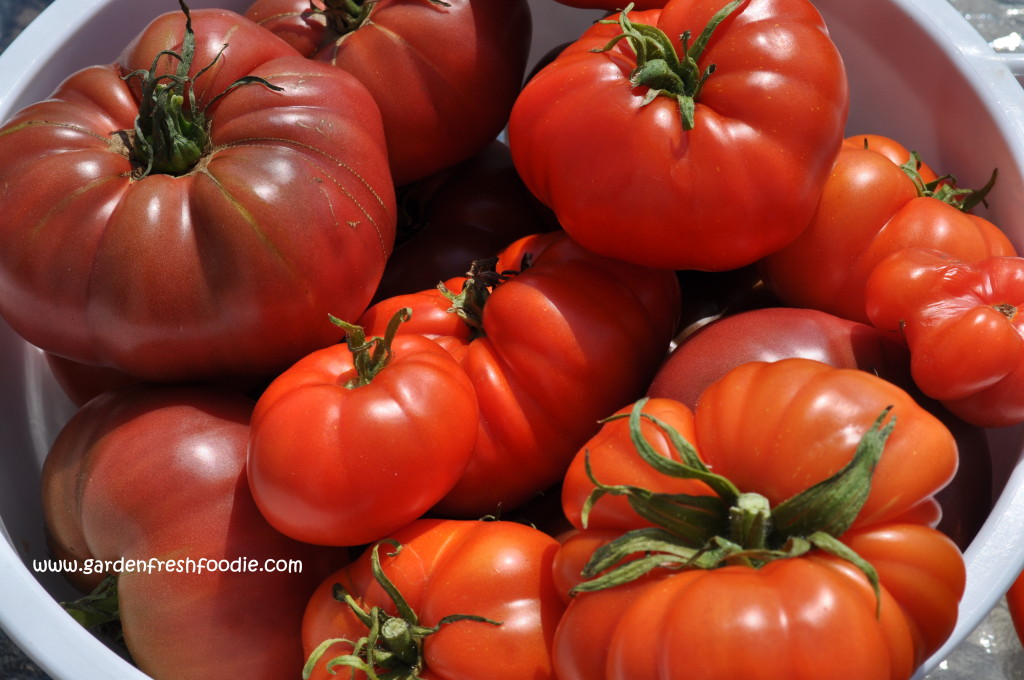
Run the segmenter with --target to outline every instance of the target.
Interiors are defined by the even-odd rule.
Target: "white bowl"
[[[1022,57],[997,55],[947,0],[815,0],[846,62],[851,86],[850,134],[873,132],[888,135],[921,152],[933,167],[956,174],[965,186],[981,186],[996,166],[1000,177],[985,214],[1007,231],[1024,251],[1024,93],[1014,76],[1024,74]],[[3,472],[0,476],[0,526],[7,541],[0,541],[0,626],[55,680],[83,678],[131,680],[146,677],[78,626],[56,603],[76,595],[59,575],[36,573],[31,562],[46,557],[38,489],[40,468],[48,447],[74,409],[53,380],[41,355],[0,322],[0,445]],[[157,14],[178,9],[173,0],[56,0],[0,56],[0,123],[23,106],[46,97],[62,79],[81,66],[113,61],[122,45]],[[1018,540],[1024,521],[1024,467],[1019,465],[1023,428],[990,432],[995,461],[994,490],[997,499],[988,520],[964,554],[969,577],[957,627],[947,644],[918,671],[917,679],[936,667],[986,616],[1024,565],[1024,541]],[[578,34],[600,14],[556,5],[553,0],[530,0],[535,15],[534,61],[553,46]],[[192,0],[190,7],[218,6],[243,11],[247,0]]]

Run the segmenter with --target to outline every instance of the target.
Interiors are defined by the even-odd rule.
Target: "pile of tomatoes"
[[[533,18],[525,0],[257,0],[244,12],[186,7],[157,16],[110,64],[84,68],[0,127],[0,210],[10,217],[0,225],[0,314],[23,338],[46,352],[54,374],[80,408],[59,434],[44,465],[42,496],[51,553],[65,560],[133,560],[153,568],[68,576],[85,592],[117,593],[67,605],[79,617],[116,619],[131,659],[153,678],[314,677],[607,680],[714,678],[908,678],[952,634],[966,577],[961,553],[989,511],[990,468],[984,431],[1024,421],[1024,353],[1017,310],[1024,297],[1024,263],[999,227],[971,212],[998,184],[966,190],[897,141],[868,132],[844,138],[849,99],[843,60],[811,0],[644,0],[620,9],[616,0],[564,0],[609,14],[526,74]],[[237,571],[168,568],[184,559],[257,566]],[[266,569],[280,562],[302,564],[297,572]]]

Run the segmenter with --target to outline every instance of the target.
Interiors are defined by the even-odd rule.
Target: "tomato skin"
[[[735,366],[748,361],[773,361],[784,358],[800,357],[817,360],[839,368],[857,368],[875,373],[893,382],[908,383],[908,354],[904,344],[870,325],[852,321],[817,310],[776,306],[745,311],[713,321],[679,343],[659,369],[648,390],[648,395],[676,399],[694,408],[703,390]]]
[[[952,634],[967,576],[961,554],[949,537],[917,521],[918,511],[955,469],[957,452],[951,434],[898,387],[864,371],[835,368],[806,358],[740,364],[705,390],[694,411],[675,399],[651,398],[643,408],[681,430],[710,469],[732,480],[741,491],[763,494],[773,506],[826,477],[851,458],[856,443],[885,404],[892,404],[896,424],[877,466],[869,497],[850,530],[837,537],[875,567],[880,577],[880,610],[864,573],[850,563],[816,550],[802,556],[770,561],[758,567],[736,564],[710,569],[656,570],[625,586],[576,594],[570,601],[555,638],[556,671],[561,680],[648,678],[681,680],[750,677],[764,680],[825,677],[904,680]],[[579,524],[579,507],[587,494],[580,460],[588,451],[596,478],[604,485],[635,484],[656,492],[680,493],[687,482],[647,472],[648,480],[635,476],[636,455],[625,420],[607,420],[598,436],[581,449],[563,487],[566,516],[574,519],[578,531],[565,539],[556,559],[556,579],[563,594],[581,580],[580,569],[594,548],[621,535],[625,529],[648,525],[626,505],[612,506],[615,499],[604,495],[595,502],[586,529]],[[680,663],[680,649],[701,650]],[[650,438],[658,454],[666,455],[662,441]],[[931,480],[917,486],[917,475]],[[688,493],[702,493],[692,485]]]
[[[298,631],[305,602],[322,577],[345,562],[345,554],[294,542],[267,525],[254,503],[246,482],[244,466],[252,401],[236,394],[200,388],[138,385],[104,393],[79,410],[60,433],[42,467],[42,502],[51,551],[56,558],[118,560],[244,560],[300,559],[302,572],[205,571],[169,564],[152,571],[125,571],[118,579],[119,607],[126,643],[136,665],[154,678],[220,678],[226,663],[247,677],[275,679],[292,676],[301,665],[302,653]],[[71,580],[78,588],[91,589],[105,574],[76,574]]]
[[[391,536],[403,546],[396,557],[389,546],[383,544],[380,554],[383,571],[418,615],[421,626],[434,626],[446,615],[471,614],[502,622],[499,626],[481,622],[461,621],[447,624],[424,640],[425,667],[420,674],[426,680],[510,680],[554,678],[551,665],[551,643],[564,606],[554,586],[551,565],[558,545],[554,538],[520,523],[495,521],[419,519]],[[307,655],[323,640],[341,637],[357,640],[368,631],[353,615],[346,604],[333,599],[333,585],[340,582],[366,610],[376,605],[395,615],[395,607],[370,572],[369,551],[346,568],[326,578],[309,600],[303,623],[303,639]],[[335,677],[325,673],[323,660],[315,666],[312,678]],[[329,648],[326,659],[345,652],[343,644]]]
[[[1024,320],[1018,311],[1024,303],[1024,259],[1017,257],[996,257],[968,263],[934,250],[908,249],[894,253],[879,264],[869,279],[866,292],[868,312],[873,323],[887,332],[901,333],[910,350],[912,376],[922,391],[968,422],[985,427],[1002,427],[1024,422],[1024,403],[1020,388],[1024,367]]]
[[[871,323],[865,308],[864,287],[874,267],[889,254],[905,247],[935,248],[967,261],[993,256],[1015,255],[1014,247],[1004,233],[989,220],[962,211],[934,197],[920,196],[916,185],[899,166],[908,161],[911,154],[896,141],[875,135],[848,137],[824,189],[816,212],[808,227],[792,243],[763,259],[758,266],[767,284],[786,305],[816,309],[862,323]],[[935,172],[927,166],[921,166],[922,181],[935,180]]]
[[[432,340],[418,335],[402,335],[392,341],[390,362],[367,384],[352,388],[345,385],[358,374],[349,345],[338,345],[312,353],[279,376],[262,394],[253,412],[247,471],[255,501],[268,521],[284,534],[308,543],[342,546],[363,545],[380,539],[422,515],[454,486],[469,463],[475,440],[479,410],[472,384],[453,357]]]
[[[787,359],[771,363],[751,362],[738,366],[704,391],[695,410],[697,436],[703,460],[742,489],[756,490],[776,504],[836,472],[850,459],[862,433],[867,431],[886,405],[893,405],[892,413],[898,424],[886,443],[886,452],[875,471],[870,494],[853,526],[890,521],[936,493],[952,479],[958,465],[958,451],[951,433],[940,421],[917,404],[906,391],[865,371],[834,368],[819,362],[801,359]],[[787,476],[776,471],[788,462],[800,466]],[[758,414],[758,428],[742,426],[753,414]],[[793,422],[803,423],[795,430]]]
[[[531,266],[495,287],[483,308],[481,337],[470,337],[466,324],[446,312],[452,303],[437,290],[385,300],[370,308],[359,323],[370,333],[378,334],[395,306],[411,306],[414,318],[399,331],[432,335],[455,356],[474,385],[480,407],[479,430],[472,460],[455,488],[435,509],[446,516],[475,517],[516,508],[559,481],[579,446],[597,430],[598,420],[642,394],[668,348],[679,313],[679,286],[673,272],[645,268],[593,254],[559,231],[520,239],[500,254],[498,270],[518,269],[524,252],[536,253]],[[452,279],[449,286],[458,292],[464,279]],[[440,320],[436,329],[421,321],[427,318]]]
[[[448,0],[446,7],[428,0],[378,0],[361,26],[342,36],[326,27],[322,17],[310,12],[310,0],[256,0],[244,14],[290,43],[303,55],[350,72],[366,85],[380,107],[384,121],[390,166],[396,183],[402,186],[465,160],[487,146],[503,128],[523,79],[533,30],[527,0]],[[324,0],[314,0],[313,7],[323,9]]]
[[[530,194],[515,171],[507,145],[496,140],[468,161],[400,189],[401,217],[399,224],[399,236],[394,252],[388,261],[374,301],[427,289],[450,278],[465,275],[469,263],[476,259],[492,256],[516,240],[535,233],[558,229],[553,215]]]
[[[371,298],[393,244],[395,219],[394,191],[386,159],[382,122],[369,92],[349,74],[305,60],[290,47],[235,13],[210,9],[191,13],[197,43],[192,75],[229,43],[222,56],[195,86],[201,107],[241,76],[257,75],[285,89],[279,93],[256,83],[237,88],[211,105],[211,150],[193,171],[177,176],[156,173],[132,180],[132,163],[111,131],[131,131],[139,111],[138,83],[123,81],[122,74],[149,67],[160,49],[180,50],[185,21],[180,12],[159,16],[127,46],[115,64],[87,68],[69,77],[49,100],[26,107],[0,130],[0,175],[4,186],[0,207],[18,219],[4,220],[1,234],[7,246],[0,255],[1,314],[28,342],[76,361],[107,366],[150,381],[187,381],[234,375],[275,374],[308,352],[336,341],[340,334],[324,320],[329,312],[344,318],[359,315]],[[178,63],[166,58],[160,62],[173,73]]]
[[[1009,613],[1016,633],[1019,640],[1024,644],[1024,575],[1019,575],[1011,585],[1006,594],[1006,600]]]
[[[679,400],[693,408],[704,389],[737,365],[750,361],[774,361],[785,358],[800,357],[822,361],[834,367],[867,371],[901,387],[944,423],[956,439],[961,463],[953,480],[935,496],[941,506],[941,518],[937,518],[937,526],[965,550],[987,518],[992,502],[992,455],[985,432],[981,428],[963,421],[940,404],[920,393],[910,375],[910,353],[902,342],[880,329],[816,310],[778,307],[752,310],[721,318],[704,326],[677,346],[659,369],[647,392],[649,396]]]
[[[792,241],[808,222],[840,146],[848,107],[847,81],[842,61],[814,7],[804,0],[751,0],[719,24],[698,63],[718,66],[697,97],[693,130],[684,130],[675,98],[660,96],[642,106],[647,86],[636,87],[628,80],[638,61],[625,40],[609,51],[595,52],[622,31],[616,24],[595,24],[527,83],[512,110],[509,125],[509,143],[517,169],[532,192],[555,212],[563,228],[581,244],[597,253],[646,265],[674,269],[731,270],[751,263]],[[723,4],[717,0],[671,1],[662,8],[628,14],[631,22],[657,26],[675,41],[688,29],[696,37]],[[773,73],[769,86],[762,75],[767,71]],[[813,61],[796,56],[815,53]],[[793,49],[777,49],[782,40]]]

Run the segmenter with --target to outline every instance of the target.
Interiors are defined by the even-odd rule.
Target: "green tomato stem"
[[[400,325],[412,317],[412,308],[402,308],[397,311],[389,321],[384,336],[367,339],[364,328],[329,315],[330,321],[347,332],[345,340],[349,350],[352,354],[356,375],[344,385],[352,390],[369,384],[392,360],[392,346]]]
[[[636,56],[637,65],[629,76],[633,86],[649,88],[642,105],[649,104],[660,96],[676,99],[679,109],[683,130],[692,130],[695,124],[695,106],[705,82],[715,70],[714,63],[702,70],[697,63],[717,27],[746,0],[733,0],[716,13],[709,21],[695,41],[691,44],[692,33],[685,31],[680,37],[680,48],[678,52],[670,37],[657,27],[630,21],[629,14],[634,5],[630,3],[621,12],[617,20],[605,20],[601,23],[618,24],[622,31],[604,46],[593,51],[600,52],[610,50],[622,40],[626,40]]]

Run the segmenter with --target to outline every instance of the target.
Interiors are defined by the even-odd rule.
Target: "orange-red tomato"
[[[995,224],[928,193],[900,166],[910,162],[910,152],[894,140],[874,135],[861,135],[847,138],[822,193],[813,220],[792,243],[763,259],[758,265],[767,284],[786,305],[821,310],[851,320],[870,323],[865,307],[864,291],[868,277],[879,262],[896,250],[914,247],[933,248],[965,261],[1015,254],[1014,246]],[[917,167],[921,182],[928,183],[936,179],[935,172],[924,163]]]
[[[947,536],[929,526],[934,495],[951,477],[957,466],[956,444],[948,430],[897,386],[863,371],[834,368],[810,359],[743,363],[706,389],[693,411],[678,401],[654,397],[643,404],[643,412],[660,418],[693,445],[696,454],[712,472],[730,479],[740,492],[761,494],[773,508],[833,475],[851,460],[861,438],[888,405],[895,423],[875,467],[870,488],[858,513],[836,537],[873,567],[880,581],[877,596],[864,572],[852,562],[818,548],[799,555],[773,559],[755,555],[726,562],[714,569],[657,567],[632,583],[573,595],[555,640],[556,669],[561,680],[623,680],[634,677],[679,680],[726,680],[741,677],[798,680],[826,677],[871,680],[905,680],[953,631],[966,578],[961,552]],[[629,420],[610,419],[574,460],[563,488],[564,511],[578,529],[563,542],[555,562],[556,579],[563,593],[585,581],[583,568],[597,548],[608,544],[628,530],[670,525],[643,515],[614,493],[599,497],[592,505],[586,526],[581,521],[581,505],[595,487],[582,465],[588,457],[594,479],[604,486],[637,486],[657,493],[711,496],[711,486],[644,468],[630,434]],[[641,430],[657,456],[680,459],[659,427],[641,419]],[[785,550],[781,535],[768,548]],[[700,650],[682,661],[684,649]],[[627,553],[627,563],[642,556]]]
[[[440,628],[422,639],[422,657],[417,676],[427,680],[553,680],[550,646],[564,606],[553,582],[552,561],[559,545],[553,537],[517,522],[422,519],[389,536],[400,548],[386,541],[378,545],[381,570],[415,614],[417,625]],[[355,616],[350,606],[334,597],[337,585],[344,589],[365,612],[377,607],[392,617],[402,612],[372,573],[372,548],[349,566],[326,578],[310,599],[304,616],[302,637],[307,656],[326,640],[347,638],[330,646],[313,666],[311,678],[321,680],[331,677],[324,666],[331,658],[351,652],[353,642],[368,636],[369,628]],[[441,623],[443,618],[455,615],[479,616],[489,621],[465,620]]]

